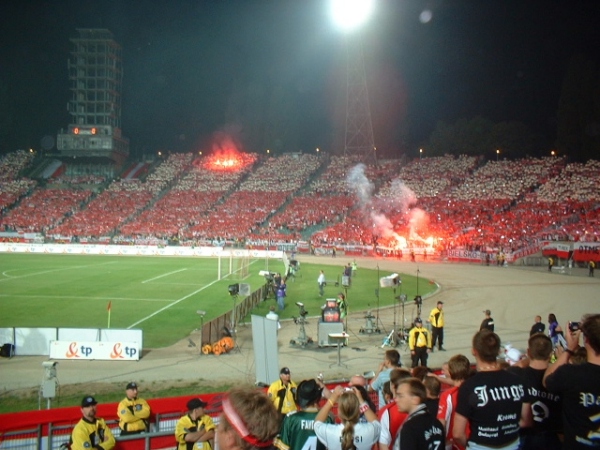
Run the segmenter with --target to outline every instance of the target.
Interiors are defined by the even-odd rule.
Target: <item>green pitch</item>
[[[213,258],[132,257],[13,254],[0,254],[0,327],[33,327],[106,328],[109,323],[109,303],[110,307],[110,329],[142,329],[144,333],[144,348],[154,348],[168,346],[186,337],[201,324],[196,311],[200,309],[206,311],[205,322],[232,310],[233,302],[226,288],[233,283],[248,283],[254,291],[266,282],[258,273],[267,268],[272,272],[285,272],[282,261],[249,260],[249,275],[243,279],[238,275],[240,261]],[[285,310],[279,315],[282,320],[299,314],[295,302],[303,302],[310,316],[318,316],[325,298],[332,297],[346,290],[350,312],[364,311],[393,304],[394,296],[391,289],[378,289],[378,277],[389,274],[361,268],[349,289],[329,282],[323,298],[319,297],[316,279],[322,266],[302,264],[295,278],[288,280],[288,293]],[[402,274],[402,284],[395,294],[405,293],[410,301],[416,294],[416,278]],[[341,274],[343,267],[325,266],[327,280],[336,280]],[[275,301],[271,296],[252,312],[263,316]],[[418,293],[423,296],[436,287],[421,278]]]

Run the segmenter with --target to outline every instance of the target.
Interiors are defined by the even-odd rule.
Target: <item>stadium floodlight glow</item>
[[[355,30],[364,24],[370,16],[374,8],[374,0],[330,0],[330,9],[333,20],[337,27],[347,32]]]

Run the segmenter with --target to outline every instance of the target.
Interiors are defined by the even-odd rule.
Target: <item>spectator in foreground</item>
[[[319,403],[322,397],[322,390],[315,379],[302,381],[298,386],[297,393],[297,404],[300,410],[287,414],[283,421],[279,438],[275,440],[275,446],[281,450],[290,450],[308,448],[319,450],[325,450],[325,446],[317,439],[313,427],[315,419],[319,409]],[[333,419],[329,416],[326,423],[333,423]],[[316,440],[316,448],[314,443]]]
[[[91,449],[110,450],[114,448],[116,441],[110,429],[106,424],[104,419],[96,417],[97,407],[97,402],[93,396],[87,396],[82,399],[81,405],[82,419],[77,423],[72,432],[70,446],[70,450],[87,450]]]
[[[408,415],[408,414],[399,410],[395,399],[395,395],[399,385],[403,379],[411,378],[411,374],[408,370],[396,368],[391,371],[390,378],[391,389],[394,397],[392,401],[378,411],[379,420],[381,424],[381,431],[379,439],[379,450],[389,450],[393,445],[396,440],[398,431]]]
[[[414,450],[440,448],[440,444],[445,442],[445,433],[442,424],[434,416],[429,413],[425,404],[426,398],[426,389],[422,382],[415,378],[409,378],[401,381],[396,392],[396,400],[399,411],[409,413],[400,430],[394,448],[400,450]]]
[[[587,449],[593,447],[600,447],[599,421],[600,415],[600,362],[600,314],[585,316],[577,330],[566,332],[567,347],[558,357],[557,361],[548,367],[545,373],[543,382],[548,391],[560,394],[563,403],[562,414],[564,433],[563,449]],[[578,349],[581,335],[583,339],[583,344],[587,352],[587,362],[582,364],[568,364],[570,359]]]
[[[531,397],[533,422],[532,427],[521,430],[521,450],[559,450],[562,446],[557,433],[561,428],[561,416],[562,404],[560,396],[549,393],[542,384],[543,378],[549,363],[553,350],[553,346],[550,338],[542,333],[537,333],[529,338],[527,353],[528,359],[522,359],[507,370],[520,376],[526,384],[528,392]]]
[[[459,389],[453,432],[454,439],[459,445],[475,449],[492,449],[517,450],[519,446],[519,432],[521,427],[531,426],[531,408],[524,384],[518,376],[501,369],[497,358],[501,347],[498,335],[488,330],[482,330],[474,335],[472,347],[472,352],[476,360],[477,373],[463,382]],[[470,436],[466,435],[467,425],[471,428]]]
[[[314,430],[319,440],[330,450],[370,450],[379,438],[381,425],[376,416],[369,406],[360,390],[352,387],[352,391],[347,391],[341,386],[337,386],[333,391],[331,396],[317,414],[314,425]],[[338,417],[341,423],[334,424],[326,423],[329,413],[338,402]],[[359,417],[363,413],[367,421],[366,423],[359,423]]]
[[[265,450],[273,447],[273,440],[279,431],[280,417],[271,400],[262,392],[252,387],[232,388],[223,401],[223,411],[218,424],[217,443],[219,450]]]
[[[446,450],[463,450],[466,448],[455,442],[453,438],[453,428],[457,402],[458,402],[458,389],[462,384],[471,374],[470,361],[466,356],[459,354],[451,357],[447,364],[448,368],[448,379],[452,382],[453,386],[441,393],[439,402],[437,416],[438,419],[444,427],[446,432],[446,442],[445,446]]]
[[[376,376],[371,381],[369,385],[369,390],[378,392],[379,404],[379,409],[385,405],[385,400],[383,394],[383,387],[384,383],[390,380],[390,374],[393,369],[400,366],[400,355],[396,349],[386,350],[383,361],[380,364]]]

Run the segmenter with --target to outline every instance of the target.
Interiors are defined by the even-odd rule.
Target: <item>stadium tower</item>
[[[114,39],[111,32],[105,29],[77,29],[78,37],[72,38],[73,47],[68,63],[68,72],[71,96],[67,106],[71,119],[67,131],[61,130],[57,137],[57,148],[60,156],[67,161],[67,175],[79,175],[83,166],[87,173],[108,176],[114,176],[129,156],[129,141],[121,135],[121,98],[123,73],[122,68],[122,48]]]

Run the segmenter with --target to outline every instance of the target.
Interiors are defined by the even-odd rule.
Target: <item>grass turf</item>
[[[252,290],[258,289],[266,280],[257,273],[268,265],[270,272],[285,272],[282,261],[250,260],[249,276],[242,280],[237,274],[218,280],[218,258],[193,258],[26,254],[0,254],[0,303],[2,307],[0,327],[36,327],[105,328],[108,324],[108,304],[111,304],[110,329],[143,329],[144,348],[156,348],[169,346],[186,337],[200,325],[197,309],[206,310],[205,322],[223,314],[233,308],[233,301],[228,292],[228,286],[233,283],[249,283]],[[335,298],[339,292],[346,292],[350,313],[391,305],[398,301],[393,298],[404,292],[411,303],[417,292],[423,296],[436,288],[427,281],[410,275],[401,274],[402,283],[397,289],[379,288],[379,278],[389,274],[360,268],[347,289],[332,282],[341,279],[345,259],[339,258],[340,267],[302,263],[296,277],[287,281],[286,309],[279,313],[281,319],[297,316],[299,311],[296,302],[302,302],[310,317],[319,315],[325,298]],[[328,281],[324,297],[320,297],[316,280],[322,268]],[[269,298],[252,312],[264,316],[275,299]],[[230,261],[224,258],[221,263],[221,274],[229,272]],[[235,260],[231,264],[234,273],[239,264]]]

